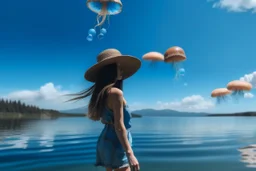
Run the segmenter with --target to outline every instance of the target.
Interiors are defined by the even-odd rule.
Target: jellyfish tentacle
[[[107,16],[107,12],[108,14],[107,9],[107,3],[103,3],[102,9],[101,10],[98,15],[98,20],[100,16],[101,17],[102,17],[101,21],[99,22],[98,23],[95,27],[95,28],[98,27],[102,26],[106,20]]]
[[[99,40],[103,39],[104,36],[101,32],[99,35],[98,33],[98,37],[97,35],[98,39],[101,39]]]
[[[106,20],[106,16],[108,15],[104,14],[105,15],[101,14],[98,14],[97,19],[97,25],[93,28],[100,27],[104,24],[104,23]],[[100,20],[101,16],[102,18],[100,22]]]
[[[109,29],[110,25],[110,15],[107,16],[108,25],[107,29]]]
[[[149,64],[150,69],[152,66],[153,68],[153,64],[152,60]]]
[[[179,76],[179,72],[178,74],[179,68],[177,63],[174,63],[175,75],[175,79],[177,80]]]
[[[152,68],[156,68],[156,61],[152,61],[151,64]]]
[[[97,16],[97,24],[96,24],[97,26],[100,22],[101,15],[99,13]],[[96,29],[96,26],[95,27]]]

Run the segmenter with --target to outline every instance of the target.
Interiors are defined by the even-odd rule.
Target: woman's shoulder
[[[113,88],[115,87],[111,88],[109,92],[108,93],[108,105],[109,107],[113,106],[114,103],[118,103],[119,104],[123,102],[125,105],[126,103],[125,99],[124,101],[123,91],[117,88]]]
[[[112,87],[108,93],[109,96],[116,97],[123,97],[123,91],[117,88],[113,87]]]

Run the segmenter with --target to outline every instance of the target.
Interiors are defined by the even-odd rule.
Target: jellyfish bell
[[[235,80],[230,82],[227,84],[227,89],[233,91],[232,95],[236,97],[240,97],[244,96],[244,91],[250,91],[252,88],[252,84],[251,84],[248,82],[239,80]]]
[[[186,57],[185,52],[181,47],[175,46],[173,47],[172,47],[168,49],[167,50],[164,55],[164,61],[167,63],[175,63],[180,62],[186,60]]]
[[[87,37],[88,42],[89,41],[92,41],[93,39],[93,35],[91,34],[90,33]]]
[[[89,35],[95,36],[96,34],[96,30],[94,29],[89,29],[88,34]]]
[[[158,52],[150,52],[145,54],[144,54],[142,58],[145,60],[156,61],[163,61],[164,59],[164,58],[163,54],[162,54]]]
[[[119,14],[122,10],[123,6],[121,0],[87,0],[86,4],[89,9],[93,12],[97,14],[97,23],[95,27],[93,28],[96,29],[97,27],[101,27],[104,24],[107,19],[109,25],[109,16],[111,15],[115,15]],[[100,32],[101,33],[105,35],[107,32],[107,30],[105,29],[101,29]]]
[[[150,61],[150,66],[153,67],[155,66],[157,62],[162,61],[164,61],[164,55],[158,52],[149,52],[145,54],[144,54],[142,58],[142,59],[146,61]]]
[[[102,33],[101,32],[98,36],[99,39],[103,39],[104,38],[104,34]]]
[[[178,75],[181,76],[185,76],[185,69],[184,68],[180,68],[178,71]]]
[[[107,32],[108,31],[104,28],[103,27],[100,31],[100,33],[104,34],[104,36]]]
[[[234,91],[239,90],[250,91],[252,89],[252,85],[248,82],[239,80],[234,80],[236,81],[232,81],[227,84],[227,89]]]
[[[108,15],[114,15],[119,14],[122,10],[123,5],[122,4],[121,0],[87,0],[86,4],[87,6],[91,11],[97,13],[95,14],[99,14],[106,13]]]
[[[218,88],[214,90],[213,90],[211,94],[211,97],[216,98],[217,98],[217,102],[218,104],[222,103],[222,102],[227,100],[227,95],[231,94],[233,92],[231,91],[226,88]]]
[[[186,56],[185,52],[182,48],[177,46],[174,46],[166,50],[165,54],[164,55],[164,62],[167,63],[171,63],[173,68],[175,69],[175,78],[179,77],[178,76],[178,73],[180,68],[179,64],[184,61],[186,60]]]

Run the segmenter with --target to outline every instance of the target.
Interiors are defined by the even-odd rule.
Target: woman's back
[[[105,107],[103,111],[102,112],[101,120],[103,124],[109,125],[110,123],[110,125],[114,125],[114,114],[113,112],[109,107]],[[123,120],[125,127],[127,130],[131,128],[131,115],[126,108],[125,106],[123,109]]]
[[[112,109],[110,108],[112,100],[111,98],[108,98],[105,106],[101,114],[101,122],[106,125],[105,126],[100,135],[97,144],[97,153],[96,166],[108,166],[108,167],[113,169],[117,169],[121,167],[125,167],[129,166],[128,158],[125,154],[125,150],[122,146],[115,129],[115,124],[114,113]],[[128,111],[124,105],[123,110],[123,122],[126,129],[126,137],[131,147],[132,145],[132,137],[130,132],[131,124],[131,115]]]

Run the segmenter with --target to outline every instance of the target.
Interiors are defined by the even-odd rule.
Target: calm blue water
[[[256,167],[256,144],[256,128],[256,118],[248,117],[181,117],[145,117],[143,118],[137,118],[132,120],[133,125],[134,151],[140,163],[142,171],[153,171],[157,170],[166,171],[224,171],[239,171],[254,170]],[[94,167],[95,153],[95,149],[97,138],[103,126],[85,118],[65,118],[56,120],[21,122],[19,121],[7,123],[0,125],[1,130],[0,135],[0,170],[17,171],[41,171],[45,170],[50,171],[100,171],[105,169]]]

